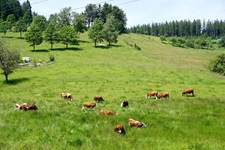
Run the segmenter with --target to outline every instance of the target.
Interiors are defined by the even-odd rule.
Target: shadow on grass
[[[72,47],[70,48],[54,48],[49,50],[52,51],[67,51],[65,50],[77,51],[84,50],[82,48]]]
[[[16,37],[16,39],[22,39],[22,40],[26,38],[22,37]]]
[[[106,49],[109,49],[113,47],[124,47],[120,45],[107,45],[101,46],[103,45],[99,45],[94,48]]]
[[[49,50],[45,49],[39,49],[35,50],[31,50],[31,52],[49,52]]]
[[[12,85],[16,85],[23,82],[29,81],[29,78],[20,78],[18,79],[14,79],[10,80],[10,78],[8,82],[4,81],[3,83],[5,84]]]
[[[2,38],[9,38],[9,39],[14,37],[10,36],[2,36]]]
[[[79,43],[90,43],[90,42],[82,40],[78,40]]]
[[[195,95],[194,96],[192,95],[184,95],[184,97],[193,97],[194,99]]]

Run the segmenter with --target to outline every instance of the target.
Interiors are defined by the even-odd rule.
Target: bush
[[[49,53],[49,58],[50,62],[54,62],[55,58],[54,55],[50,54]]]
[[[187,39],[186,42],[186,46],[192,48],[194,48],[195,44],[194,43],[194,39]]]
[[[164,35],[165,36],[160,36],[160,40],[163,42],[166,41],[166,36]]]
[[[225,47],[225,36],[221,38],[218,43],[220,47]]]
[[[141,50],[141,48],[140,47],[136,45],[136,42],[135,45],[134,45],[136,50]]]
[[[218,56],[217,55],[216,59],[212,60],[209,65],[208,69],[213,72],[216,72],[220,74],[225,76],[225,54],[222,54]]]

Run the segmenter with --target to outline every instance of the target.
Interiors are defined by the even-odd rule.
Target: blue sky
[[[140,25],[144,24],[153,23],[161,23],[166,21],[181,20],[188,20],[193,21],[194,19],[209,20],[213,21],[217,19],[220,20],[225,20],[225,0],[29,0],[32,6],[32,11],[36,11],[39,15],[43,15],[48,18],[50,14],[59,13],[61,9],[67,7],[71,7],[74,11],[79,13],[84,11],[86,5],[91,3],[93,4],[97,4],[101,3],[102,6],[106,2],[113,5],[117,6],[125,12],[128,20],[127,23],[127,27],[129,27],[140,24]],[[21,5],[22,2],[27,0],[20,0]]]

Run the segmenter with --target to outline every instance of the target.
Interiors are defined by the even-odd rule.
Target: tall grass
[[[209,72],[206,67],[210,60],[223,51],[198,50],[177,48],[161,43],[159,38],[133,34],[121,35],[118,44],[108,47],[94,48],[93,43],[87,38],[87,34],[80,34],[80,46],[72,46],[68,49],[64,49],[64,45],[56,44],[53,50],[49,49],[49,44],[43,43],[34,51],[23,39],[17,39],[15,33],[7,33],[11,38],[6,39],[8,43],[21,48],[23,56],[28,56],[40,63],[49,61],[49,55],[54,55],[54,64],[35,67],[21,67],[9,76],[10,84],[5,84],[4,76],[0,76],[0,114],[1,118],[0,127],[0,149],[7,149],[224,149],[225,145],[224,114],[225,103],[224,98],[225,81],[223,76]],[[105,101],[101,103],[93,110],[81,111],[82,102],[93,101],[93,95],[102,95]],[[171,98],[159,100],[145,98],[145,94],[152,89],[161,92],[168,91]],[[39,111],[15,111],[15,103],[35,103],[38,107]],[[143,122],[148,126],[145,128],[130,128],[127,122],[130,117]],[[114,126],[119,123],[124,125],[127,134],[121,136],[113,131]],[[97,113],[102,109],[114,109],[119,115],[111,116],[102,116]],[[195,97],[188,96],[181,97],[183,88],[193,87],[195,91]],[[63,100],[59,97],[61,92],[69,92],[74,96],[74,101]],[[121,108],[119,103],[128,99],[130,107],[126,108]],[[139,52],[132,46],[134,42],[142,48]]]

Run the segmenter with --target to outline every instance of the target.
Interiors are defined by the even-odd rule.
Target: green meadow
[[[88,39],[87,34],[80,34],[79,45],[74,46],[70,45],[67,50],[63,44],[55,44],[52,51],[47,42],[37,46],[35,51],[24,39],[19,39],[19,34],[9,32],[4,40],[11,46],[21,49],[21,58],[27,56],[32,59],[31,63],[37,62],[44,65],[38,66],[24,66],[17,69],[9,77],[9,83],[5,82],[4,74],[0,76],[0,149],[6,150],[31,149],[83,149],[87,150],[102,149],[111,149],[116,150],[121,149],[151,149],[176,150],[180,149],[209,150],[220,150],[225,149],[225,77],[209,71],[207,67],[211,59],[224,52],[224,49],[205,50],[180,48],[163,43],[156,37],[133,34],[120,35],[117,43],[109,47],[103,41],[104,46],[94,47],[94,43]],[[82,102],[93,102],[94,95],[102,95],[105,101],[98,104],[97,109],[82,111]],[[146,100],[146,92],[153,90],[160,92],[169,92],[170,98],[157,100],[153,97]],[[34,111],[19,111],[14,109],[17,103],[35,103],[40,110]],[[147,128],[128,127],[128,121],[129,117],[145,123]],[[97,113],[102,109],[112,109],[119,115],[104,116]],[[126,135],[121,135],[114,132],[115,124],[121,124],[125,127]],[[195,96],[181,96],[183,89],[191,87],[195,89]],[[60,96],[61,92],[69,92],[74,96],[74,101],[62,100]],[[129,103],[129,108],[121,108],[120,103],[127,99]],[[53,64],[48,64],[50,54],[56,59]],[[135,44],[142,49],[135,50]]]

